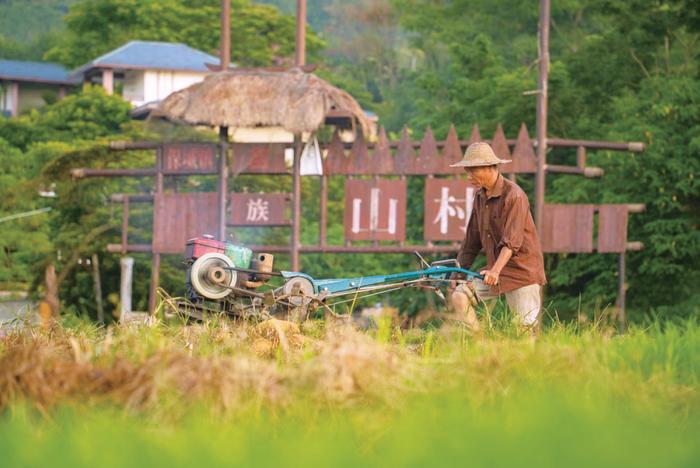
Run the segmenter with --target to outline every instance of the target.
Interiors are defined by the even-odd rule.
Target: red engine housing
[[[209,237],[199,237],[187,240],[186,244],[185,259],[193,261],[205,254],[210,253],[224,253],[225,251],[226,243]]]

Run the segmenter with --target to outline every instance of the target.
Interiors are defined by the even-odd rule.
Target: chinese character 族
[[[260,198],[256,199],[249,199],[247,203],[247,210],[246,221],[250,222],[263,221],[269,221],[269,202]]]

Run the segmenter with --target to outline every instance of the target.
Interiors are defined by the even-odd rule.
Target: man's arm
[[[529,209],[527,198],[523,195],[512,198],[506,205],[503,214],[506,219],[502,237],[497,246],[500,250],[499,255],[493,266],[489,269],[482,270],[480,273],[485,276],[484,282],[489,285],[494,285],[498,283],[500,274],[502,270],[514,254],[518,252],[521,247],[523,242],[524,222],[529,214]]]
[[[493,266],[489,269],[487,269],[480,271],[480,274],[484,275],[484,282],[489,285],[495,285],[498,283],[500,274],[503,268],[508,262],[513,255],[513,251],[507,247],[503,247],[501,250],[497,259]]]

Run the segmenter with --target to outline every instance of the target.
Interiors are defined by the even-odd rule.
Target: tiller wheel
[[[196,260],[192,265],[190,271],[190,281],[193,288],[199,295],[205,298],[213,300],[222,299],[230,294],[233,287],[235,287],[237,279],[237,272],[234,270],[235,266],[232,260],[222,253],[207,253]]]

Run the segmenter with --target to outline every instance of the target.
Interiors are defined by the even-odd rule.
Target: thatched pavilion
[[[363,134],[370,134],[370,124],[357,101],[349,94],[314,75],[297,68],[285,71],[275,71],[268,69],[242,69],[230,70],[210,75],[203,81],[171,94],[152,113],[151,118],[160,118],[191,125],[203,125],[220,127],[221,155],[227,155],[228,129],[271,127],[280,127],[294,134],[293,195],[293,214],[291,267],[295,270],[299,268],[298,251],[300,239],[300,178],[301,134],[315,131],[327,124],[351,127]],[[225,238],[227,182],[226,157],[221,157],[219,172],[219,239]]]

